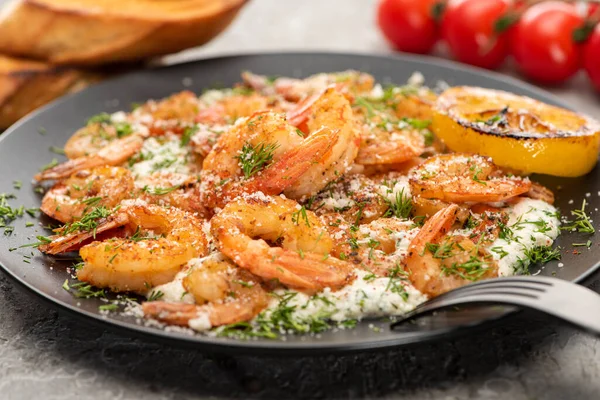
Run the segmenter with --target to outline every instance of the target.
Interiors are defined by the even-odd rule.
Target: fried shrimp
[[[300,176],[310,169],[315,167],[336,142],[339,134],[325,128],[305,138],[296,128],[288,124],[282,114],[267,111],[257,113],[247,119],[240,120],[227,132],[222,135],[215,146],[204,160],[201,173],[203,201],[211,208],[221,207],[240,194],[260,191],[266,194],[278,194],[297,182]]]
[[[206,329],[213,327],[251,320],[269,304],[269,297],[267,292],[261,285],[260,279],[243,269],[237,267],[229,260],[221,257],[218,253],[205,258],[190,261],[191,268],[183,280],[182,284],[186,291],[193,296],[195,304],[171,303],[160,301],[145,302],[142,306],[145,316],[173,325],[188,326],[198,328],[200,324],[194,324],[194,320],[205,323],[201,327]]]
[[[275,280],[288,287],[310,292],[315,292],[326,287],[338,289],[349,283],[353,278],[352,265],[330,256],[333,246],[333,242],[326,229],[315,214],[300,207],[296,202],[278,197],[268,197],[261,194],[245,196],[227,204],[223,210],[211,220],[211,231],[217,240],[217,246],[221,252],[229,257],[239,266],[268,281]]]
[[[244,117],[248,117],[257,112],[262,110],[271,109],[270,105],[271,101],[268,97],[257,93],[248,93],[250,94],[231,95],[227,95],[223,98],[201,108],[195,118],[195,122],[209,124],[232,124],[239,118]]]
[[[93,169],[79,171],[70,177],[55,184],[44,196],[40,210],[50,217],[64,223],[69,223],[80,218],[90,208],[101,206],[112,208],[118,205],[122,200],[129,198],[134,188],[134,181],[129,170],[119,167],[98,167]]]
[[[75,132],[69,139],[64,147],[65,155],[70,159],[74,159],[86,156],[97,152],[108,145],[113,141],[119,137],[116,127],[112,124],[99,122],[93,122]]]
[[[436,296],[466,284],[470,282],[497,276],[498,272],[497,264],[485,250],[471,240],[463,236],[451,236],[447,235],[455,221],[458,209],[457,205],[453,204],[440,211],[428,220],[411,242],[408,249],[408,255],[404,261],[408,272],[408,276],[413,285],[420,291],[429,296]]]
[[[197,213],[201,216],[207,215],[206,207],[202,203],[200,197],[200,185],[197,177],[183,174],[158,172],[143,178],[144,179],[135,183],[139,189],[135,193],[135,197],[139,198],[151,204],[155,204],[163,206],[176,207],[182,210],[193,213]]]
[[[332,138],[331,148],[295,182],[284,191],[285,195],[291,198],[300,200],[311,196],[317,193],[327,185],[349,171],[357,155],[360,138],[356,131],[356,126],[352,110],[348,101],[340,92],[333,88],[328,88],[308,105],[303,106],[302,118],[296,118],[296,123],[302,120],[309,138],[323,132],[330,132],[325,135]]]
[[[355,260],[359,263],[362,268],[378,276],[387,276],[393,270],[399,266],[398,260],[403,258],[407,253],[407,247],[410,239],[415,232],[413,223],[409,221],[396,218],[381,218],[368,223],[370,224],[361,225],[356,233],[350,234],[355,238],[350,242],[353,249],[351,254]]]
[[[66,178],[79,171],[92,168],[106,166],[117,166],[124,163],[142,148],[144,140],[141,136],[134,134],[123,138],[115,140],[95,153],[70,160],[35,175],[34,179],[37,181],[54,180]]]
[[[532,186],[528,178],[504,176],[498,168],[487,158],[476,155],[453,154],[434,156],[428,159],[422,164],[412,170],[409,175],[412,194],[428,199],[437,199],[447,202],[457,203],[474,202],[498,202],[505,201],[528,192]]]
[[[368,74],[351,70],[333,73],[324,73],[313,75],[304,79],[294,79],[281,77],[273,80],[265,76],[253,74],[249,72],[242,73],[242,77],[246,85],[262,93],[270,95],[277,94],[283,96],[287,101],[297,102],[309,96],[320,92],[333,84],[339,91],[346,92],[353,94],[360,94],[368,92],[372,90],[374,83],[374,78]]]
[[[39,248],[50,254],[72,250],[74,246],[83,244],[101,234],[105,240],[97,240],[80,248],[80,252],[84,265],[77,273],[78,279],[98,287],[107,287],[114,291],[140,291],[171,281],[184,264],[193,258],[206,255],[207,243],[200,220],[188,213],[176,208],[167,209],[137,200],[123,202],[121,207],[106,218],[97,221],[92,230],[77,231],[63,236],[55,236],[53,242]]]
[[[200,108],[198,97],[193,93],[189,91],[183,91],[158,101],[150,101],[139,107],[134,110],[131,117],[139,122],[148,128],[150,134],[155,135],[163,135],[169,132],[180,134],[184,132],[187,127],[192,126]]]
[[[423,135],[419,132],[413,129],[405,129],[383,128],[373,127],[375,128],[366,127],[362,136],[362,142],[356,160],[358,164],[370,165],[389,164],[399,164],[410,160],[422,154],[425,149],[425,144]]]

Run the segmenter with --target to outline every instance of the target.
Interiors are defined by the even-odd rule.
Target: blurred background
[[[428,54],[490,69],[531,81],[550,90],[583,111],[596,114],[600,84],[600,6],[597,1],[439,0],[304,0],[296,2],[272,0],[209,0],[137,1],[47,0],[13,1],[0,0],[0,129],[4,129],[35,108],[55,98],[112,76],[149,65],[166,64],[226,54],[308,50],[386,54],[402,52]]]

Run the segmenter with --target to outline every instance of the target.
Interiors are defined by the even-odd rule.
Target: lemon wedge
[[[478,154],[491,157],[496,165],[527,173],[537,173],[567,177],[581,176],[591,171],[597,162],[600,143],[600,124],[587,116],[564,109],[546,104],[530,98],[496,90],[463,86],[448,89],[439,96],[433,108],[432,129],[438,138],[442,139],[450,150]]]

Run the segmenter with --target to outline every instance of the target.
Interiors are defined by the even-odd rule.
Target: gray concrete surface
[[[107,331],[87,324],[84,320],[59,314],[51,307],[21,290],[0,273],[0,399],[126,399],[307,398],[503,399],[597,399],[600,386],[600,341],[536,313],[524,313],[502,325],[459,339],[378,353],[286,359],[251,357],[213,357],[188,349],[179,349]],[[170,62],[186,59],[233,53],[285,50],[328,50],[386,54],[389,50],[374,26],[374,0],[252,0],[227,32],[206,47],[168,58]],[[579,76],[564,86],[550,89],[580,110],[600,116],[600,104],[583,77]]]

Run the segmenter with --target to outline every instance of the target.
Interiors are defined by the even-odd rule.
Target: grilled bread
[[[247,0],[35,0],[12,0],[0,12],[0,53],[43,60],[56,64],[96,65],[118,62],[143,60],[156,56],[173,53],[205,43],[225,29]]]

